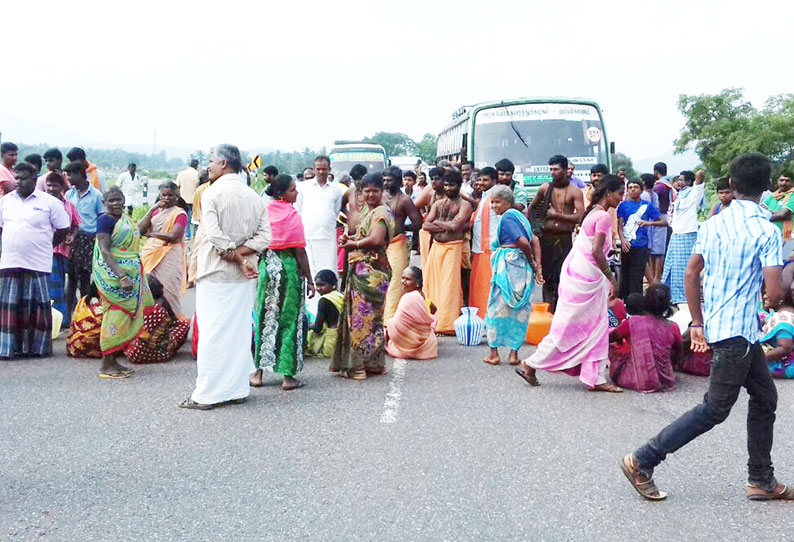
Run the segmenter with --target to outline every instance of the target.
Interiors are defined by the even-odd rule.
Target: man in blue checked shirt
[[[749,153],[738,157],[730,164],[730,182],[736,197],[731,205],[701,225],[685,275],[686,296],[692,317],[691,336],[693,352],[705,352],[711,346],[713,355],[708,391],[702,403],[684,414],[636,451],[624,457],[621,464],[623,472],[637,491],[648,500],[664,500],[667,495],[655,486],[652,472],[667,456],[726,420],[743,386],[750,396],[747,429],[747,445],[749,454],[747,495],[750,500],[794,500],[794,488],[776,482],[771,459],[777,392],[758,341],[759,325],[757,310],[763,281],[771,308],[777,308],[783,297],[780,229],[769,221],[770,213],[758,205],[760,196],[769,186],[771,168],[769,160],[761,154]],[[705,270],[702,292],[705,303],[701,308],[701,273]]]

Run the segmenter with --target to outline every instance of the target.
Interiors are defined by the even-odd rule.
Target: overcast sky
[[[186,2],[170,0],[123,2],[95,1],[5,2],[0,13],[5,64],[0,87],[0,128],[4,139],[30,143],[127,145],[152,143],[156,129],[158,146],[205,148],[226,141],[247,149],[265,147],[291,150],[332,144],[332,140],[360,138],[381,130],[403,132],[418,140],[426,132],[438,133],[460,105],[525,96],[557,95],[593,98],[603,107],[606,128],[619,149],[636,159],[668,153],[683,123],[676,109],[677,94],[715,93],[728,86],[745,87],[747,96],[759,106],[770,95],[794,91],[794,72],[791,65],[794,2],[779,0],[668,1],[664,2],[495,0],[463,1],[352,1]]]

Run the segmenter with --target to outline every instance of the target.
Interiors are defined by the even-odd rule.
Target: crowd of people
[[[673,180],[662,162],[636,180],[621,169],[613,176],[604,163],[592,166],[590,184],[582,182],[565,156],[555,155],[547,161],[551,178],[531,200],[508,158],[489,166],[441,161],[426,173],[390,167],[379,173],[358,165],[334,181],[329,158],[321,155],[297,179],[265,167],[267,189],[259,195],[248,186],[239,149],[229,144],[215,147],[205,170],[195,160],[172,182],[161,183],[157,202],[135,223],[131,211],[142,205],[145,189],[133,163],[110,188],[81,148],[71,149],[65,167],[58,148],[18,161],[16,144],[3,142],[0,169],[2,248],[0,263],[0,358],[51,354],[53,309],[62,312],[69,356],[101,357],[100,378],[126,380],[134,372],[121,358],[135,364],[171,360],[187,338],[192,323],[181,302],[187,288],[196,286],[196,309],[193,321],[197,375],[194,391],[179,406],[199,410],[245,401],[252,387],[263,386],[266,372],[280,374],[284,392],[300,388],[305,355],[330,358],[330,371],[355,381],[387,373],[385,356],[423,360],[438,357],[438,335],[455,334],[454,323],[465,306],[473,307],[485,321],[488,366],[501,364],[500,347],[523,381],[538,386],[538,370],[576,375],[591,391],[621,393],[624,387],[646,392],[674,389],[674,369],[709,364],[712,378],[706,400],[623,461],[624,474],[645,498],[664,499],[652,480],[652,470],[670,453],[726,418],[743,384],[751,394],[750,498],[794,498],[792,491],[774,481],[769,457],[776,396],[772,377],[794,378],[794,301],[791,297],[794,266],[785,271],[791,238],[794,186],[790,172],[780,174],[777,191],[765,195],[771,171],[768,159],[756,154],[741,155],[731,165],[731,176],[716,181],[718,199],[705,223],[699,220],[705,201],[705,173],[684,171]],[[536,283],[553,316],[549,332],[529,358],[521,359]],[[682,327],[668,319],[677,311],[687,311]],[[420,257],[421,267],[411,265],[412,251]]]

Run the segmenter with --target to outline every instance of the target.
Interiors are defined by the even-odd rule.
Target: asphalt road
[[[751,503],[744,498],[746,394],[726,423],[675,454],[657,472],[657,482],[671,494],[666,503],[643,502],[619,471],[618,459],[701,399],[707,380],[681,375],[677,391],[663,394],[592,394],[572,377],[540,374],[542,386],[529,389],[507,364],[495,368],[482,363],[485,347],[460,347],[450,338],[441,340],[439,360],[388,362],[391,374],[354,383],[331,375],[324,360],[309,360],[303,375],[305,389],[283,393],[273,377],[244,404],[205,412],[180,410],[176,404],[190,393],[196,368],[186,349],[173,363],[141,366],[129,381],[99,381],[97,361],[67,359],[63,339],[56,341],[54,358],[0,363],[0,466],[0,540],[655,540],[793,540],[794,503]],[[794,382],[781,382],[774,457],[781,481],[794,481]]]

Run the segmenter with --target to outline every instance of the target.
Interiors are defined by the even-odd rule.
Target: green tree
[[[416,143],[406,134],[394,132],[379,132],[371,137],[366,138],[362,141],[366,143],[378,144],[383,146],[388,156],[409,156],[415,154]]]
[[[633,179],[640,177],[638,173],[634,168],[632,159],[623,153],[618,152],[613,155],[612,160],[613,171],[617,171],[619,167],[626,167],[627,177]]]
[[[437,143],[437,137],[431,133],[426,133],[419,142],[415,143],[415,154],[428,164],[434,163],[436,159]]]
[[[753,151],[765,154],[774,164],[776,172],[794,161],[794,94],[771,96],[760,110],[744,99],[742,89],[728,88],[715,95],[679,96],[678,109],[687,119],[679,137],[674,143],[677,153],[692,147],[697,152],[707,172],[713,178],[727,173],[731,160],[741,153]]]

